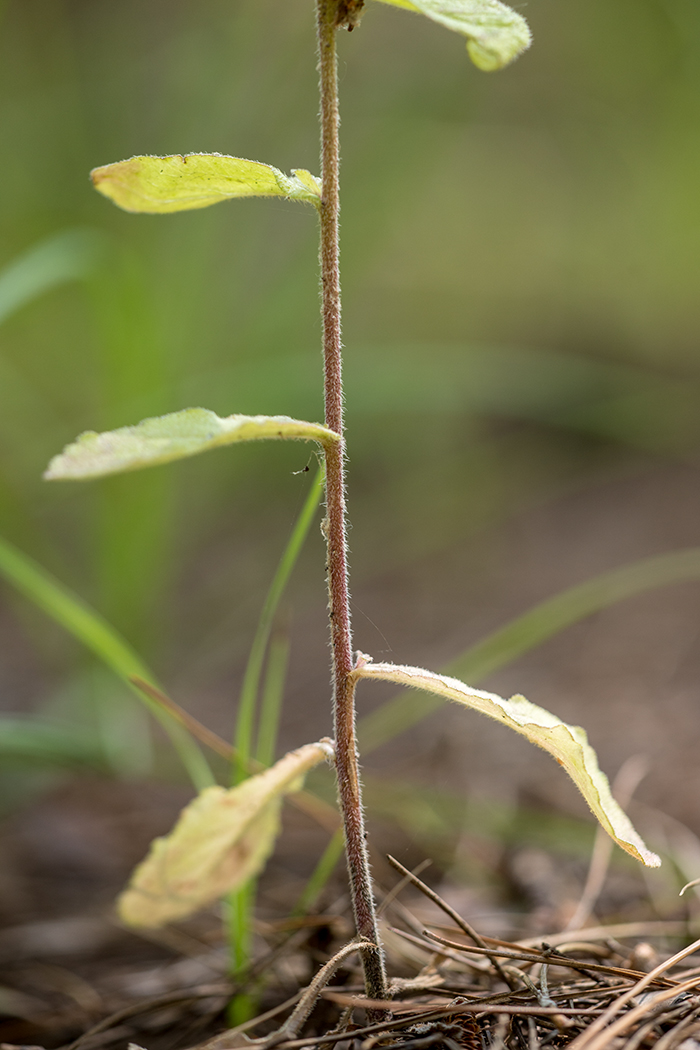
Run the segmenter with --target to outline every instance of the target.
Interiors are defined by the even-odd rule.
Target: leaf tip
[[[75,468],[75,454],[87,443],[91,443],[100,436],[94,431],[85,431],[77,437],[74,442],[66,446],[63,451],[52,458],[42,476],[43,480],[66,480],[79,477],[80,473]]]
[[[657,868],[661,866],[662,862],[660,857],[647,848],[642,841],[638,848],[628,850],[628,852],[647,867],[652,868]]]
[[[457,679],[415,667],[381,663],[369,664],[358,662],[352,672],[353,678],[374,678],[424,690],[478,711],[506,725],[552,755],[571,777],[601,825],[620,847],[647,867],[659,867],[661,859],[647,847],[613,796],[607,778],[600,769],[595,751],[588,743],[585,731],[580,727],[565,723],[559,717],[518,695],[506,700],[494,694],[474,689]]]
[[[498,71],[510,64],[527,50],[532,45],[532,35],[525,18],[511,11],[512,19],[507,26],[500,26],[492,32],[486,32],[469,37],[466,45],[469,56],[473,64],[482,71],[487,72]]]
[[[140,170],[140,161],[145,158],[133,157],[125,160],[97,167],[91,170],[90,177],[93,186],[96,190],[123,210],[133,212],[137,212],[143,210],[136,198],[132,185],[138,178]]]
[[[498,70],[512,62],[531,45],[532,39],[528,24],[522,16],[500,0],[383,0],[383,2],[420,13],[451,30],[466,36],[468,53],[473,63],[480,69],[488,72]]]

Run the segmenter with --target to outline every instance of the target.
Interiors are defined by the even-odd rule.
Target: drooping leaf
[[[506,700],[495,694],[473,689],[457,679],[414,667],[381,663],[363,662],[361,658],[354,674],[356,678],[374,678],[433,693],[481,712],[508,726],[554,756],[575,782],[595,816],[610,835],[624,850],[649,867],[660,865],[660,858],[648,849],[612,795],[608,780],[599,768],[596,753],[588,743],[586,733],[581,727],[568,725],[556,716],[519,695]]]
[[[147,419],[138,424],[103,433],[86,432],[51,461],[44,477],[50,480],[67,480],[91,478],[134,470],[185,458],[210,449],[238,442],[268,439],[289,439],[314,440],[324,444],[339,439],[335,433],[321,425],[292,419],[285,416],[256,416],[234,415],[222,418],[209,410],[193,408],[159,417]]]
[[[120,917],[129,925],[155,927],[185,917],[240,886],[259,872],[273,848],[279,825],[279,816],[283,795],[300,789],[306,772],[333,754],[331,741],[323,740],[290,752],[269,769],[230,789],[217,786],[206,788],[183,811],[170,835],[155,840],[146,859],[136,868],[128,887],[118,899]]]
[[[255,196],[278,196],[320,204],[320,181],[307,171],[299,169],[288,175],[267,164],[223,155],[203,154],[160,156],[139,156],[93,169],[91,178],[96,189],[126,211],[145,213],[167,213],[206,207],[226,199]]]
[[[479,681],[584,618],[637,594],[662,586],[680,582],[700,581],[700,547],[642,559],[606,572],[567,589],[540,603],[470,647],[445,667],[443,672],[473,681]],[[368,753],[417,723],[439,708],[440,700],[434,696],[415,696],[399,697],[388,701],[361,719],[358,725],[358,735],[362,754]]]
[[[386,3],[421,13],[451,30],[461,33],[467,37],[467,49],[474,64],[483,71],[493,71],[506,66],[531,45],[531,36],[529,28],[524,18],[499,0],[381,0]]]

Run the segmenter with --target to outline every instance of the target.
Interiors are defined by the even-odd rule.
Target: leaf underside
[[[129,925],[154,928],[188,916],[243,884],[259,872],[272,851],[279,828],[279,818],[283,795],[300,789],[307,771],[333,755],[331,741],[323,740],[290,752],[269,769],[228,790],[220,786],[206,788],[184,809],[170,834],[153,842],[146,858],[135,870],[128,886],[117,901],[120,918]]]
[[[267,164],[213,153],[164,156],[139,156],[93,169],[91,178],[96,189],[126,211],[144,213],[167,213],[206,207],[226,199],[255,196],[278,196],[320,204],[320,181],[301,168],[288,175]]]
[[[222,418],[207,409],[193,408],[159,417],[149,418],[136,425],[102,433],[86,432],[51,461],[44,477],[49,480],[78,480],[125,472],[181,459],[215,448],[239,442],[272,439],[314,440],[324,445],[338,440],[338,435],[321,425],[293,419],[285,416],[256,416],[234,415]]]
[[[596,753],[587,740],[585,729],[565,723],[556,716],[519,695],[506,700],[495,694],[473,689],[457,679],[414,667],[380,663],[364,662],[362,657],[353,675],[357,678],[374,678],[433,693],[478,711],[508,726],[551,754],[572,778],[600,823],[622,849],[649,867],[659,867],[660,858],[648,849],[612,795],[607,778],[599,768]]]
[[[499,0],[382,0],[382,2],[421,13],[451,30],[458,32],[467,37],[467,49],[473,63],[483,71],[492,71],[502,68],[511,62],[531,45],[531,36],[529,28],[524,18]]]

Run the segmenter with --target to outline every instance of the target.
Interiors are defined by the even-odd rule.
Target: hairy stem
[[[350,676],[353,664],[349,600],[345,513],[344,444],[342,440],[332,446],[326,445],[326,488],[329,603],[334,681],[334,711],[338,789],[343,822],[352,899],[358,936],[377,946],[362,952],[367,996],[374,999],[386,999],[386,978],[379,940],[365,837],[355,729],[354,682]],[[322,303],[324,366],[325,424],[343,436],[343,406],[338,225],[339,209],[339,130],[336,36],[342,0],[317,0],[322,138],[322,198],[320,207]]]

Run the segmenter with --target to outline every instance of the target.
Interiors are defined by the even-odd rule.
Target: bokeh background
[[[533,49],[503,73],[484,75],[469,64],[460,38],[425,20],[369,0],[362,26],[340,39],[343,161],[342,247],[355,644],[378,658],[439,668],[535,603],[625,562],[700,544],[700,10],[696,0],[540,0],[519,6],[535,34]],[[136,154],[214,151],[318,171],[313,5],[299,0],[5,0],[0,5],[0,261],[4,278],[0,336],[0,533],[98,608],[152,665],[177,701],[229,738],[245,662],[266,588],[309,486],[314,457],[303,444],[239,447],[165,468],[85,486],[42,483],[46,461],[84,429],[103,430],[195,404],[226,413],[282,413],[319,420],[322,413],[315,219],[311,209],[281,201],[241,201],[183,215],[143,218],[121,213],[94,192],[86,176],[92,167]],[[700,802],[698,695],[700,591],[692,581],[643,594],[592,615],[478,684],[508,695],[516,690],[585,728],[611,776],[631,755],[646,754],[650,769],[637,794],[634,819],[671,860],[650,882],[624,883],[611,908],[676,915],[678,884],[700,873]],[[108,773],[68,773],[56,756],[0,756],[6,822],[19,869],[51,842],[54,874],[68,886],[99,880],[108,835],[98,807],[148,811],[135,854],[187,796],[183,774],[126,689],[40,611],[3,584],[0,594],[0,697],[5,714],[47,720],[100,742]],[[365,764],[374,842],[412,860],[430,854],[456,886],[482,884],[527,897],[529,870],[550,855],[569,858],[574,897],[594,834],[583,804],[551,760],[495,724],[445,708],[369,755]],[[322,538],[314,527],[278,618],[292,645],[280,749],[329,733],[328,668]],[[300,886],[313,865],[318,836],[299,825],[285,847],[288,880]],[[367,688],[359,697],[364,714],[392,693]]]

